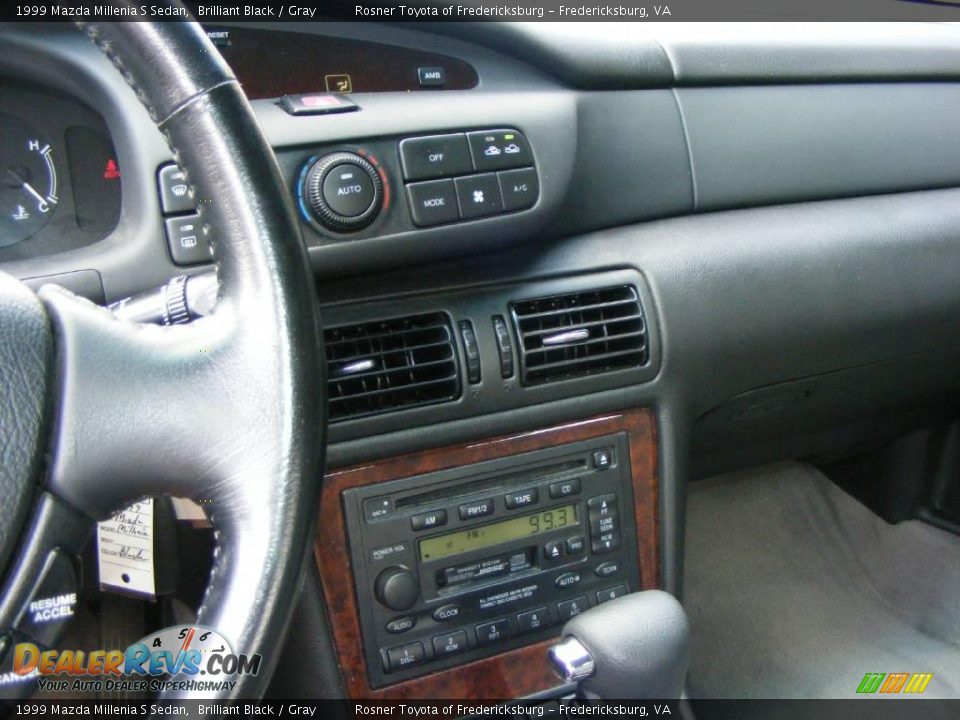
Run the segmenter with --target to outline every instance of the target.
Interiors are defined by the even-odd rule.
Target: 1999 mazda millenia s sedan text
[[[960,696],[960,25],[896,25],[265,22],[98,22],[9,22],[0,28],[0,697],[19,712],[29,703],[202,700],[205,714],[251,714],[270,705],[230,706],[230,700],[344,698],[358,702],[443,700],[441,715],[484,713],[484,704],[573,697],[609,700],[883,698],[901,703]]]

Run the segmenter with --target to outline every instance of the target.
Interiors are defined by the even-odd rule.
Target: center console
[[[329,473],[324,484],[316,556],[347,694],[354,698],[443,697],[506,698],[544,691],[557,684],[544,661],[545,648],[567,620],[599,604],[630,592],[659,586],[659,558],[655,430],[652,412],[642,409],[593,418],[529,432],[395,458]]]

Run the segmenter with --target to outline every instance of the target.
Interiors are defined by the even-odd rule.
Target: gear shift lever
[[[598,606],[570,620],[562,629],[562,640],[548,650],[548,659],[555,672],[566,681],[579,683],[579,693],[588,698],[611,699],[678,699],[683,689],[689,658],[689,626],[685,612],[674,596],[662,591],[653,590],[630,594]]]

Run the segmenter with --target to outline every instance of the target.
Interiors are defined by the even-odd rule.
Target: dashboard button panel
[[[539,200],[540,184],[529,143],[523,134],[516,130],[507,129],[406,138],[399,142],[399,158],[406,189],[411,218],[415,226],[424,227],[477,219],[532,208]]]

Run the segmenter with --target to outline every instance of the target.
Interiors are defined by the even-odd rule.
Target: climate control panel
[[[524,132],[510,127],[486,130],[468,130],[438,134],[373,139],[359,144],[344,144],[304,151],[289,150],[277,153],[281,168],[293,177],[293,192],[302,218],[314,235],[327,239],[365,238],[421,231],[450,224],[484,220],[533,209],[540,200],[540,179],[532,146]]]
[[[590,608],[639,588],[638,556],[627,435],[622,433],[468,466],[344,491],[343,498],[370,686],[378,687],[545,639],[557,633],[565,621]]]

